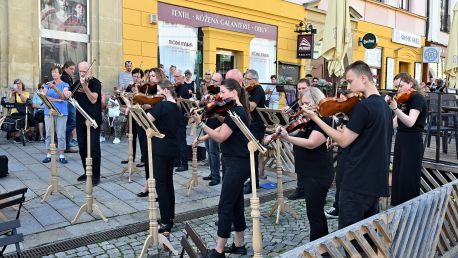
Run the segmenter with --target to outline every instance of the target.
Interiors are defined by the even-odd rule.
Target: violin
[[[363,93],[350,93],[339,98],[335,97],[327,97],[321,100],[318,105],[318,111],[321,116],[325,117],[329,117],[334,115],[338,113],[343,113],[347,115],[351,114],[352,111],[356,104],[363,99],[364,96]]]
[[[251,92],[255,89],[258,84],[254,83],[250,83],[245,87],[246,91]]]
[[[71,94],[69,98],[74,96],[74,94],[82,87],[81,80],[88,81],[92,79],[92,75],[87,75],[87,77],[82,77],[78,82],[78,83],[71,92]],[[92,68],[94,63],[95,63],[96,59],[93,59],[93,60],[90,65],[86,73],[86,74],[90,73],[90,72]]]
[[[212,116],[214,114],[218,114],[222,115],[226,113],[229,109],[236,105],[236,104],[235,100],[231,99],[223,99],[221,95],[217,95],[212,101],[208,103],[202,108],[196,109],[191,112],[203,112],[204,118],[208,118]]]
[[[300,129],[304,129],[308,127],[310,124],[311,119],[308,119],[304,117],[297,119],[292,121],[285,126],[285,130],[286,130],[288,134]],[[277,132],[273,134],[271,140],[265,145],[267,145],[273,141],[275,141],[280,138],[281,134],[280,132]]]
[[[138,93],[134,95],[133,100],[138,104],[143,105],[145,104],[154,105],[160,102],[165,99],[165,96],[161,94],[151,95],[153,96],[148,96],[144,94],[140,93]]]
[[[209,84],[207,87],[207,92],[212,95],[215,95],[219,93],[220,91],[219,87],[217,87],[213,84]]]
[[[397,94],[394,98],[394,101],[395,99],[397,103],[402,104],[407,103],[405,102],[409,101],[416,92],[417,91],[413,88],[409,88],[407,91],[401,92]]]

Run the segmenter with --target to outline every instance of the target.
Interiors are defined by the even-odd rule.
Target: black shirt
[[[334,175],[332,151],[327,151],[326,142],[321,145],[313,149],[309,149],[295,145],[293,145],[293,150],[294,154],[295,164],[296,173],[301,172],[307,177],[322,178],[333,178]],[[323,130],[312,121],[309,121],[310,125],[303,131],[301,131],[295,136],[301,138],[309,138],[313,130],[322,133],[326,138],[327,136]],[[331,118],[322,118],[326,123],[330,125],[331,123]]]
[[[404,132],[423,132],[426,123],[427,109],[427,104],[425,98],[420,94],[416,93],[406,102],[405,103],[405,109],[403,109],[403,112],[408,115],[411,109],[415,109],[420,111],[419,116],[418,116],[416,121],[413,126],[409,128],[403,123],[398,119],[398,130]]]
[[[389,107],[381,96],[377,95],[372,95],[357,104],[347,125],[348,129],[358,134],[358,136],[353,143],[348,146],[346,156],[348,160],[341,185],[341,189],[363,194],[380,197],[381,196],[389,196],[388,183],[388,176],[390,157],[390,152],[393,130],[392,115]]]
[[[222,124],[217,118],[213,117],[209,118],[208,118],[206,122],[206,125],[212,129],[215,129],[221,126]]]
[[[149,112],[155,119],[154,124],[160,133],[165,135],[165,137],[161,139],[162,138],[153,137],[152,142],[153,146],[152,148],[152,152],[154,155],[165,156],[176,156],[177,150],[177,141],[176,137],[179,120],[179,116],[180,112],[176,103],[164,100],[155,105]]]
[[[73,85],[73,79],[69,74],[64,71],[63,72],[61,76],[61,80],[65,82],[70,85]]]
[[[248,145],[248,140],[243,133],[232,119],[229,114],[225,115],[224,123],[232,130],[232,134],[225,141],[221,143],[221,152],[224,157],[233,157],[244,158],[249,159],[249,153],[247,143]],[[238,115],[241,119],[245,125],[248,125],[248,117],[245,110],[243,106],[234,106],[230,110]]]
[[[188,99],[192,97],[192,94],[189,93],[190,88],[193,92],[193,87],[190,87],[189,84],[180,84],[182,85],[178,85],[175,89],[178,98],[179,97],[184,99]]]
[[[94,77],[89,80],[89,84],[88,86],[91,92],[99,94],[95,104],[92,104],[84,92],[75,92],[74,97],[75,99],[83,109],[90,117],[96,121],[98,125],[102,125],[102,120],[101,109],[102,111],[101,102],[101,96],[102,98],[101,89],[101,84],[99,80]],[[84,124],[86,120],[80,112],[76,112],[76,122],[80,124]],[[72,91],[76,86],[80,84],[80,80],[77,80],[70,90]],[[82,90],[82,85],[81,88]]]
[[[263,138],[265,133],[266,127],[263,122],[261,117],[256,108],[251,112],[252,121],[251,122],[250,129],[252,133],[256,139],[261,139]],[[258,108],[264,108],[265,106],[265,93],[262,87],[263,86],[258,85],[250,92],[249,93],[249,101],[252,102],[256,103]]]

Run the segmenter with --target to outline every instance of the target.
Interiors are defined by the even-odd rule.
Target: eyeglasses
[[[245,80],[252,80],[256,78],[245,77]]]
[[[219,82],[219,80],[211,79],[212,82]]]
[[[156,75],[154,74],[150,74],[149,77],[156,77]]]
[[[206,73],[205,75],[212,75],[210,73]]]

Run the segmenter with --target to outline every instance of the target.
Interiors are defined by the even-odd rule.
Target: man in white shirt
[[[133,83],[132,72],[132,62],[130,61],[125,61],[125,71],[124,71],[119,74],[119,89],[120,91],[124,91],[127,87],[129,85]]]

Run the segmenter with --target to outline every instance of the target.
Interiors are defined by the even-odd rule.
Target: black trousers
[[[92,164],[93,180],[100,180],[101,153],[100,146],[100,126],[95,129],[92,127],[90,129],[90,144],[91,152]],[[76,127],[77,137],[79,152],[85,172],[86,172],[87,145],[87,129],[86,125],[77,122]]]
[[[375,196],[372,196],[342,189],[340,189],[339,204],[339,215],[338,228],[341,229],[378,213],[379,211],[379,198]]]
[[[133,137],[132,141],[133,151],[133,160],[135,160],[136,154],[137,137],[138,132],[137,131],[138,124],[136,123],[135,119],[132,118],[132,133]]]
[[[139,125],[136,122],[138,141],[140,146],[141,158],[141,162],[146,162],[147,158],[148,160],[147,151],[147,139],[145,130]],[[148,179],[148,174],[147,176]],[[144,167],[146,168],[146,166]],[[146,169],[147,172],[148,173],[148,172]]]
[[[339,204],[338,206],[339,200],[340,184],[341,184],[345,169],[347,160],[345,154],[348,151],[339,147],[337,159],[337,165],[335,169],[336,173],[335,177],[336,185],[335,200],[333,206],[338,212],[339,208]]]
[[[249,159],[230,157],[223,157],[225,165],[225,174],[222,181],[222,186],[220,198],[218,206],[218,228],[217,235],[222,238],[229,238],[231,231],[231,225],[234,225],[234,230],[238,232],[246,230],[246,223],[244,213],[244,195],[243,191],[244,187],[244,182],[249,178],[250,172],[250,164]]]
[[[324,178],[304,177],[304,189],[306,205],[306,209],[307,217],[309,221],[310,229],[310,241],[312,241],[328,234],[328,229],[327,220],[324,213],[324,206],[326,202],[326,198],[328,190],[332,183],[333,178]]]
[[[153,168],[154,178],[156,181],[156,189],[158,197],[159,207],[161,219],[161,224],[167,224],[171,223],[174,218],[175,212],[175,195],[173,181],[173,170],[174,156],[165,156],[153,155]]]
[[[188,165],[187,151],[186,132],[186,125],[184,124],[180,124],[177,129],[177,145],[178,149],[177,158],[179,162],[180,166],[186,167],[187,169]]]
[[[391,204],[394,206],[414,198],[420,195],[420,185],[422,164],[422,160],[424,152],[422,134],[421,132],[415,133],[408,133],[397,131],[394,150],[392,181]]]

